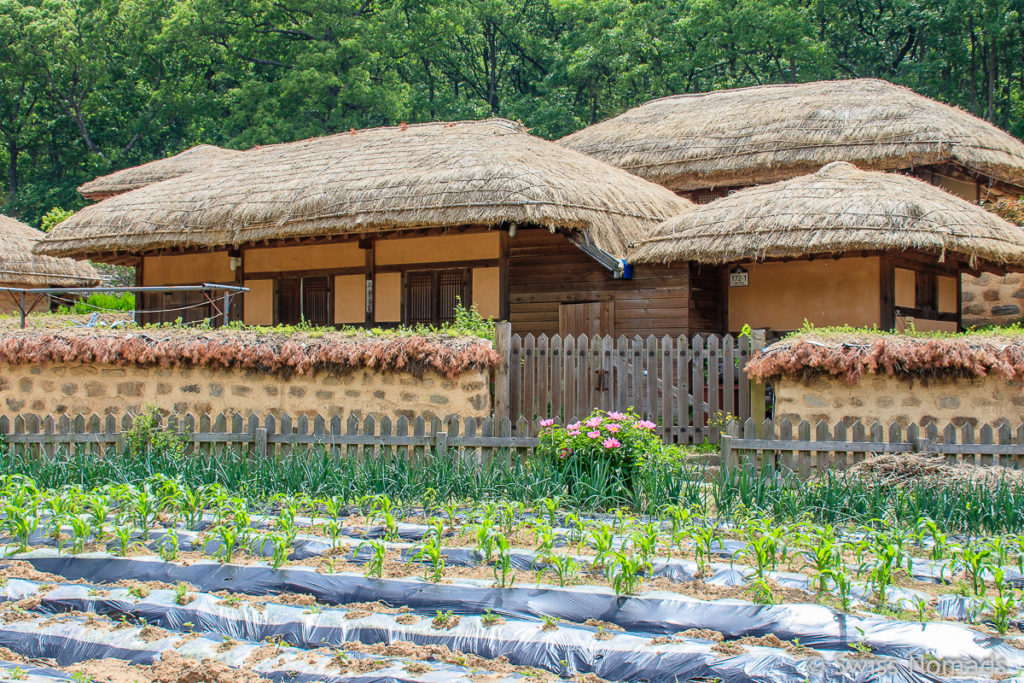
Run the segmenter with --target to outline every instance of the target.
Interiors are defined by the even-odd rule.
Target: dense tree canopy
[[[537,134],[553,139],[657,96],[745,85],[860,76],[882,77],[966,109],[1020,136],[1024,131],[1024,0],[0,0],[0,210],[36,224],[52,206],[76,207],[84,203],[73,188],[96,175],[177,152],[201,141],[238,148],[384,124],[498,115],[521,120]]]

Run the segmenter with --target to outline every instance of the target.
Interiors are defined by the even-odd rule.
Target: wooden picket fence
[[[743,369],[751,354],[764,346],[763,332],[741,337],[710,335],[619,338],[609,337],[512,335],[508,322],[497,325],[496,349],[504,359],[495,374],[495,417],[528,422],[531,435],[536,433],[539,419],[552,418],[563,424],[574,416],[585,416],[595,409],[623,411],[630,407],[643,418],[656,423],[666,443],[699,443],[706,439],[717,440],[718,432],[712,423],[723,412],[740,419],[765,417],[764,385],[750,382]]]
[[[524,454],[538,445],[538,438],[520,435],[528,431],[525,421],[518,425],[502,420],[449,417],[442,419],[370,417],[361,420],[351,415],[347,420],[303,415],[293,419],[290,415],[242,416],[237,414],[199,415],[170,415],[165,421],[158,417],[155,427],[179,434],[192,452],[215,453],[227,448],[245,449],[259,458],[288,454],[292,449],[325,448],[340,456],[353,456],[390,449],[402,454],[455,449],[480,462],[490,458]],[[14,417],[0,416],[0,438],[13,447],[42,456],[79,449],[102,455],[112,448],[120,453],[132,428],[133,416],[125,415],[119,419],[112,415],[43,416],[26,414]]]
[[[792,472],[804,477],[829,469],[846,469],[872,455],[883,454],[917,453],[935,455],[950,463],[964,462],[986,466],[1002,466],[1018,469],[1024,466],[1024,424],[1013,427],[1006,421],[976,427],[970,424],[959,426],[949,424],[942,428],[932,422],[922,426],[911,424],[905,427],[893,422],[887,427],[876,421],[867,426],[859,421],[849,424],[841,422],[832,427],[822,421],[812,426],[807,420],[794,424],[786,419],[778,421],[748,419],[729,423],[721,437],[722,463],[730,467],[752,465],[757,469],[767,468]]]

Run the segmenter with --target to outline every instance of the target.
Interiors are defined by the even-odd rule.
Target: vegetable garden
[[[0,565],[0,675],[23,680],[185,680],[200,660],[207,680],[398,681],[572,679],[629,681],[718,680],[736,681],[1003,679],[1024,669],[1021,604],[1024,581],[1024,486],[1006,480],[995,486],[930,480],[895,486],[837,474],[807,485],[748,470],[717,472],[647,440],[645,424],[630,414],[599,413],[578,425],[546,425],[542,446],[531,460],[471,469],[460,454],[374,453],[337,461],[328,453],[297,453],[260,463],[243,454],[185,455],[173,435],[139,429],[121,454],[68,453],[37,460],[8,449],[0,457],[1,534],[6,558]]]

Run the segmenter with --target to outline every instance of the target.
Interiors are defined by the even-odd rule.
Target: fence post
[[[266,427],[258,427],[254,433],[254,449],[260,458],[267,458],[267,453],[268,436]]]
[[[438,431],[435,435],[435,453],[440,456],[445,454],[448,449],[448,433],[445,431]]]
[[[494,371],[494,412],[493,416],[496,423],[509,417],[509,358],[511,346],[511,324],[507,322],[498,322],[495,326],[495,349],[501,357]]]
[[[733,464],[734,454],[732,448],[732,436],[726,433],[722,433],[720,436],[719,443],[721,451],[721,459],[722,465],[727,471],[733,468]]]
[[[751,378],[749,383],[750,389],[750,417],[759,425],[764,422],[766,415],[766,396],[764,381]],[[752,330],[750,341],[750,358],[766,345],[766,332],[764,329]]]

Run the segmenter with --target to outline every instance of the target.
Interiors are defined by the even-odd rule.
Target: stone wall
[[[0,413],[11,417],[29,412],[42,415],[111,414],[137,414],[152,405],[165,413],[256,414],[322,415],[328,418],[368,417],[433,416],[489,417],[491,411],[489,369],[468,369],[452,380],[430,369],[419,378],[409,373],[362,368],[341,372],[321,372],[315,375],[284,375],[248,369],[214,369],[203,367],[161,367],[121,366],[78,362],[72,363],[20,364],[0,363]]]
[[[965,327],[995,324],[1004,325],[1023,319],[1022,309],[1024,305],[1024,282],[1020,273],[1010,273],[1003,276],[983,273],[978,277],[964,275],[961,294],[963,323]]]
[[[951,423],[958,426],[968,423],[978,426],[1007,418],[1014,427],[1024,422],[1024,384],[992,375],[975,379],[950,379],[925,381],[894,376],[865,374],[857,384],[850,384],[840,377],[823,376],[807,380],[784,377],[774,380],[776,396],[775,418],[794,421],[807,420],[813,424],[823,420],[831,426],[843,421],[850,423],[858,419],[867,425],[876,420],[886,425],[896,421],[905,426],[910,423],[924,424],[929,421],[941,426]]]

